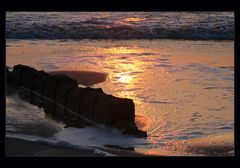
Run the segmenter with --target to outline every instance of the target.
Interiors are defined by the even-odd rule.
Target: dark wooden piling
[[[146,138],[147,133],[138,129],[135,123],[135,108],[133,100],[125,98],[120,98],[110,95],[105,94],[101,88],[79,88],[76,80],[70,78],[65,75],[50,75],[43,71],[38,71],[31,67],[24,65],[15,65],[12,72],[6,69],[7,80],[8,84],[14,85],[21,88],[21,97],[33,104],[44,108],[45,112],[59,119],[64,120],[67,124],[80,127],[87,123],[90,124],[101,124],[120,129],[124,133]]]

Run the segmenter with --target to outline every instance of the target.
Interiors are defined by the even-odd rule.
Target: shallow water
[[[103,88],[105,93],[134,99],[136,115],[135,120],[139,128],[148,132],[148,138],[145,140],[122,135],[114,129],[104,130],[92,127],[82,128],[64,128],[64,124],[52,120],[50,116],[46,116],[42,110],[23,101],[14,94],[7,96],[6,101],[7,114],[6,119],[7,135],[28,135],[45,138],[82,146],[96,146],[117,145],[123,147],[133,147],[135,151],[146,154],[167,155],[233,155],[234,113],[234,41],[198,41],[176,40],[73,40],[13,40],[7,39],[6,64],[10,66],[17,64],[24,64],[48,71],[65,70],[82,70],[102,72],[108,74],[105,82],[91,86]],[[216,147],[212,148],[213,143]]]

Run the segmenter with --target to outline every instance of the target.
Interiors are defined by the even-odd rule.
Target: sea
[[[169,156],[234,156],[234,22],[234,12],[6,12],[6,65],[11,67],[17,64],[25,64],[40,70],[50,71],[65,70],[81,70],[107,73],[107,78],[104,82],[92,85],[93,88],[102,88],[105,93],[120,97],[133,99],[135,106],[135,122],[139,129],[147,131],[147,138],[138,138],[128,135],[124,135],[114,128],[104,129],[92,126],[82,128],[66,127],[64,123],[56,120],[45,113],[43,109],[37,107],[19,98],[18,94],[6,94],[6,137],[22,139],[27,141],[62,145],[66,147],[81,148],[90,148],[107,156],[113,156],[109,153],[103,152],[105,148],[117,148],[123,150],[129,150],[146,155]]]

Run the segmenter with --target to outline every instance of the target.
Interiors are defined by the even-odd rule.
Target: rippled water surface
[[[104,92],[120,97],[126,97],[134,100],[136,113],[136,122],[139,128],[148,131],[148,140],[119,135],[115,130],[106,131],[95,128],[63,128],[64,123],[59,123],[44,114],[43,110],[24,102],[15,95],[7,95],[6,100],[7,113],[6,117],[7,135],[29,135],[66,142],[77,145],[96,146],[115,145],[133,147],[135,151],[147,154],[168,155],[224,155],[233,154],[234,108],[234,54],[233,41],[198,41],[176,40],[93,40],[18,40],[8,39],[6,51],[7,65],[24,64],[48,71],[57,70],[86,70],[108,73],[107,81],[91,86],[103,88]],[[217,148],[211,148],[214,144]]]

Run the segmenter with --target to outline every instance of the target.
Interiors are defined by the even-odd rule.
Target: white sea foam
[[[123,147],[133,147],[139,144],[145,143],[147,139],[136,138],[134,137],[129,135],[125,135],[121,134],[118,130],[111,128],[107,129],[103,129],[95,127],[86,127],[81,129],[77,128],[70,127],[58,132],[54,135],[57,141],[64,141],[69,143],[73,145],[90,146],[94,146],[103,147],[106,145],[115,145]]]

